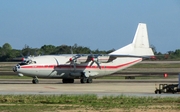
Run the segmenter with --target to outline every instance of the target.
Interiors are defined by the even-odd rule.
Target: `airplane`
[[[24,58],[22,62],[18,63],[17,65],[13,67],[13,71],[17,73],[18,73],[19,76],[28,76],[33,78],[32,83],[35,84],[39,83],[38,77],[39,78],[53,78],[62,79],[62,83],[74,83],[74,79],[80,79],[80,83],[92,83],[93,79],[104,76],[109,75],[110,75],[116,72],[124,69],[140,62],[145,58],[150,58],[148,57],[154,56],[153,50],[150,48],[149,43],[147,28],[146,24],[144,23],[139,23],[133,40],[132,43],[129,44],[125,46],[106,55],[96,54],[72,54],[50,55],[44,55]]]

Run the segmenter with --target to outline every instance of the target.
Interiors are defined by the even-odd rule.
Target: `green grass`
[[[6,111],[10,111],[14,112],[16,111],[20,112],[27,111],[45,111],[43,110],[56,111],[60,109],[69,110],[70,110],[78,108],[90,108],[96,110],[104,110],[116,108],[128,109],[133,108],[151,108],[149,107],[157,108],[162,107],[160,108],[165,108],[160,106],[171,106],[168,108],[175,109],[180,109],[180,97],[177,98],[169,97],[162,98],[158,97],[152,98],[154,97],[129,97],[121,95],[119,96],[105,96],[100,98],[95,95],[0,95],[0,110]]]
[[[141,63],[137,64],[131,67],[132,68],[180,68],[180,63]]]

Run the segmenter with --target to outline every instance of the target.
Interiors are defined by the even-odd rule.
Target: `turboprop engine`
[[[79,64],[84,63],[86,63],[92,61],[100,63],[106,63],[112,61],[112,59],[111,61],[109,56],[105,56],[91,57],[87,56],[83,56],[78,58],[74,61]]]
[[[80,63],[78,64],[89,62],[91,60],[87,57],[89,56],[83,56],[81,57],[76,59],[76,63]]]
[[[111,61],[109,56],[99,56],[96,58],[92,58],[92,62],[93,61],[100,63],[106,63],[112,61],[112,59]]]
[[[81,64],[81,63],[85,63],[90,61],[92,60],[89,60],[88,56],[80,56],[82,57],[76,56],[78,57],[74,57],[70,58],[68,62],[66,63],[71,62]]]
[[[98,63],[107,63],[112,61],[116,58],[113,58],[107,55],[108,56],[104,55],[97,55],[99,56],[95,55],[96,56],[92,55],[89,55],[85,56],[79,56],[70,58],[68,62],[66,63],[70,62],[80,64],[90,62],[90,61]]]

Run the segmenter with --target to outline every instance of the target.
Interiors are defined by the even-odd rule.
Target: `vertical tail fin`
[[[124,55],[139,56],[153,56],[154,54],[152,50],[149,45],[149,41],[148,36],[147,28],[146,24],[142,23],[139,23],[139,24],[136,31],[134,38],[132,43],[125,46],[109,54],[112,55]]]
[[[133,43],[134,47],[139,48],[149,48],[150,46],[149,47],[149,42],[147,28],[146,24],[140,23],[139,24],[134,37],[132,45]]]

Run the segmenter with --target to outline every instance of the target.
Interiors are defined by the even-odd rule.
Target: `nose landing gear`
[[[36,76],[34,77],[33,78],[32,83],[34,84],[38,84],[39,82],[38,77]]]

